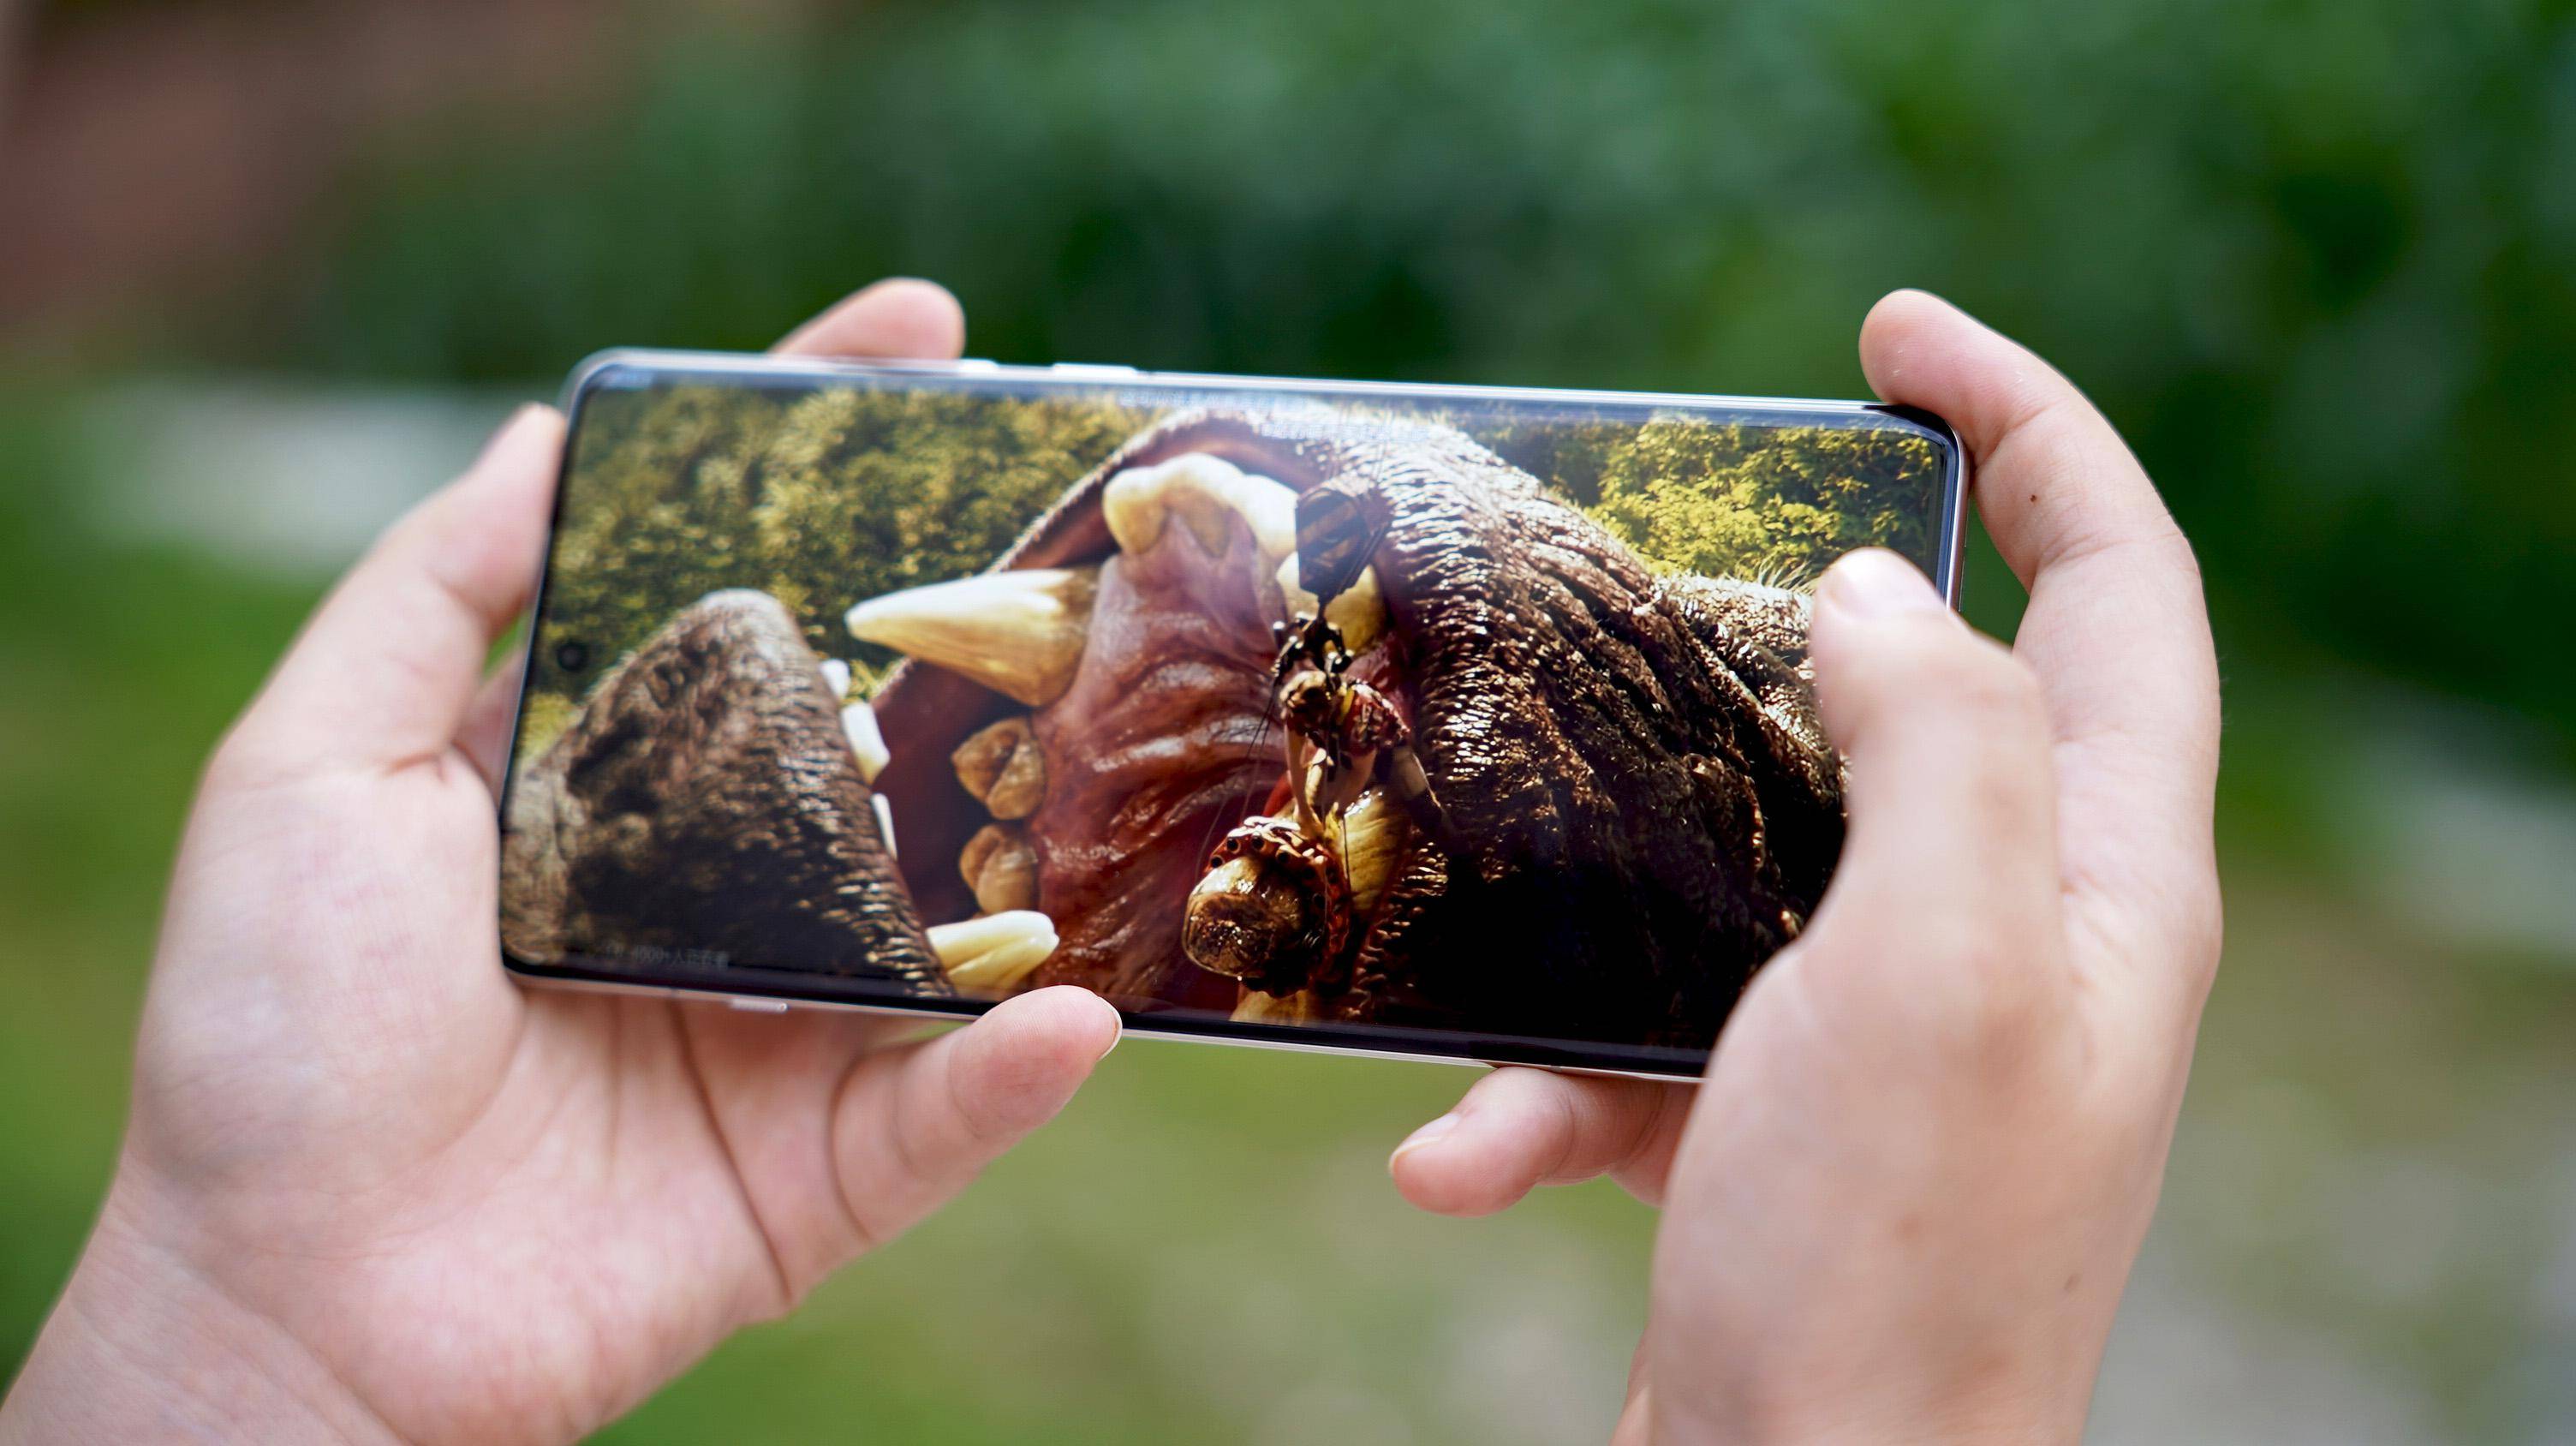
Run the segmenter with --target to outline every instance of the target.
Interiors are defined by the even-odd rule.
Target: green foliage
[[[1939,451],[1926,439],[1905,431],[1748,427],[1665,417],[1638,428],[1584,428],[1599,434],[1584,457],[1570,444],[1555,459],[1561,486],[1571,494],[1597,497],[1588,512],[1661,568],[1707,575],[1759,577],[1793,584],[1811,578],[1844,553],[1861,546],[1887,546],[1923,564],[1932,560],[1938,515]]]
[[[978,571],[1152,415],[1103,403],[933,391],[885,392],[843,388],[797,393],[682,386],[653,391],[594,390],[587,402],[547,604],[548,650],[536,670],[536,699],[570,699],[692,601],[721,587],[756,586],[786,603],[819,653],[852,659],[864,679],[892,656],[849,638],[840,619],[855,601]],[[1937,515],[1938,453],[1910,431],[1723,425],[1677,415],[1636,424],[1568,421],[1479,426],[1472,416],[1447,416],[1594,516],[1660,568],[1800,581],[1857,545],[1891,546],[1928,565]],[[555,649],[578,640],[588,656],[566,669]],[[551,707],[531,716],[561,726]]]
[[[2569,84],[2576,16],[2556,0],[2351,0],[2334,6],[2147,0],[1942,7],[1887,1],[1492,0],[1029,3],[893,0],[767,29],[734,19],[661,48],[619,102],[562,135],[456,133],[355,167],[326,257],[243,292],[232,347],[245,360],[347,373],[526,379],[610,342],[759,346],[861,280],[895,270],[941,277],[966,300],[978,354],[1260,372],[1844,396],[1860,394],[1852,337],[1869,302],[1899,284],[1938,289],[2027,341],[2088,386],[2161,482],[2201,554],[2237,676],[2328,659],[2447,687],[2535,714],[2576,740],[2576,677],[2553,644],[2576,605],[2576,462],[2546,441],[2576,426],[2576,110]]]
[[[543,754],[563,733],[579,715],[579,703],[559,691],[530,691],[524,698],[518,722],[517,748],[521,757],[534,758]]]
[[[841,614],[862,598],[977,571],[992,561],[1046,506],[1144,423],[1143,416],[1107,404],[1020,400],[927,391],[883,392],[840,388],[795,395],[691,386],[648,392],[598,391],[588,400],[547,607],[550,645],[577,639],[590,655],[582,667],[566,670],[549,654],[537,670],[540,691],[577,694],[607,665],[645,640],[681,607],[719,588],[747,586],[771,592],[797,614],[810,643],[827,656],[871,657],[842,627]]]

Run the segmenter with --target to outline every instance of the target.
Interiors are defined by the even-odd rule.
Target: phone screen
[[[1805,648],[1811,582],[1849,548],[1891,547],[1950,588],[1963,466],[1947,428],[1920,416],[1845,404],[980,371],[727,364],[642,354],[593,366],[579,387],[503,808],[502,937],[514,967],[540,975],[968,1014],[1032,987],[1083,985],[1162,1032],[1649,1071],[1695,1071],[1746,983],[1807,922],[1844,836],[1843,769],[1817,721]]]

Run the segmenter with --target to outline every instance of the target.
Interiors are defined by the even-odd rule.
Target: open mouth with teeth
[[[1139,1009],[1184,1008],[1272,1022],[1365,1022],[1704,1044],[1754,967],[1803,925],[1840,841],[1840,770],[1816,730],[1803,672],[1804,598],[1776,589],[1655,575],[1616,540],[1462,435],[1446,428],[1319,409],[1183,416],[1141,435],[1074,487],[990,572],[862,601],[847,616],[853,634],[908,656],[870,705],[890,761],[875,781],[903,830],[902,876],[925,919],[1031,913],[1056,940],[1011,987],[1081,983]],[[1379,527],[1323,539],[1300,499],[1327,488],[1375,502]],[[1316,615],[1337,634],[1339,672],[1280,653]],[[1362,547],[1326,597],[1303,586],[1335,543]]]
[[[1141,433],[1069,489],[988,571],[857,601],[848,631],[905,657],[869,698],[852,697],[844,665],[820,663],[774,598],[719,592],[686,609],[600,682],[565,733],[514,783],[504,857],[505,934],[521,957],[545,959],[616,943],[878,979],[915,994],[991,997],[1055,982],[1085,985],[1128,1007],[1277,1023],[1377,1025],[1704,1048],[1755,968],[1805,925],[1841,843],[1841,771],[1816,726],[1804,661],[1805,597],[1780,588],[1656,571],[1582,514],[1457,430],[1302,402],[1259,412],[1181,414]]]
[[[1299,586],[1295,489],[1269,472],[1299,477],[1294,458],[1258,453],[1258,433],[1211,422],[1157,429],[1080,487],[993,572],[861,602],[848,613],[851,632],[916,660],[889,680],[871,710],[893,759],[876,782],[905,828],[905,878],[928,917],[1034,910],[1051,921],[1058,943],[1025,982],[1077,982],[1141,1007],[1179,1007],[1307,1019],[1349,1008],[1353,968],[1377,936],[1395,880],[1433,848],[1355,759],[1329,811],[1304,809],[1331,763],[1316,758],[1305,781],[1289,777],[1290,732],[1274,698],[1275,626],[1318,611],[1338,629],[1353,686],[1401,699],[1401,663],[1374,574],[1365,572],[1326,606]]]

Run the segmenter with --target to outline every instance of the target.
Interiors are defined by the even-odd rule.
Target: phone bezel
[[[575,454],[581,408],[605,376],[618,369],[640,370],[661,378],[753,376],[778,381],[837,379],[993,381],[1089,394],[1130,389],[1187,392],[1292,392],[1300,395],[1557,404],[1670,405],[1763,415],[1818,417],[1874,415],[1903,423],[1940,444],[1946,460],[1933,582],[1951,607],[1958,607],[1969,466],[1965,447],[1945,421],[1917,409],[1874,403],[1700,394],[1423,383],[1365,382],[1148,371],[1103,364],[1009,365],[976,358],[947,361],[843,361],[665,349],[616,348],[588,356],[569,375],[561,401],[568,423],[528,632],[497,812],[505,823],[518,746],[518,712],[533,672],[564,496]],[[1121,1007],[1125,1030],[1148,1036],[1322,1053],[1458,1064],[1515,1064],[1658,1079],[1697,1078],[1705,1069],[1707,1051],[1385,1026],[1262,1024]],[[925,998],[821,989],[836,977],[732,965],[705,979],[583,955],[552,964],[517,958],[503,941],[501,955],[511,973],[536,985],[732,1003],[750,1009],[818,1008],[939,1020],[973,1018],[1001,1001]]]

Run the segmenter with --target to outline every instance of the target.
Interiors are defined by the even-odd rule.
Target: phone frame
[[[1946,455],[1933,582],[1949,606],[1959,606],[1969,468],[1966,447],[1944,420],[1918,409],[1874,403],[1701,394],[1424,383],[1363,382],[1152,371],[1107,364],[1012,365],[976,358],[947,361],[844,361],[681,350],[618,347],[586,357],[570,374],[560,401],[568,423],[549,519],[547,542],[532,606],[497,811],[505,827],[516,773],[520,708],[534,670],[564,498],[574,461],[582,406],[608,374],[626,368],[677,379],[748,377],[780,382],[807,379],[1002,381],[1084,395],[1127,389],[1198,394],[1289,393],[1320,398],[1690,407],[1762,416],[1879,416],[1901,422],[1938,442]],[[1522,1065],[1651,1079],[1697,1079],[1705,1069],[1708,1051],[1385,1026],[1260,1024],[1119,1007],[1125,1031],[1144,1036],[1338,1055],[1464,1065]],[[926,1023],[979,1017],[1001,1000],[862,996],[817,990],[837,977],[731,965],[705,981],[589,956],[566,956],[591,962],[548,964],[518,958],[503,941],[500,953],[509,972],[532,985],[727,1004],[762,1014],[802,1008],[916,1017]]]

